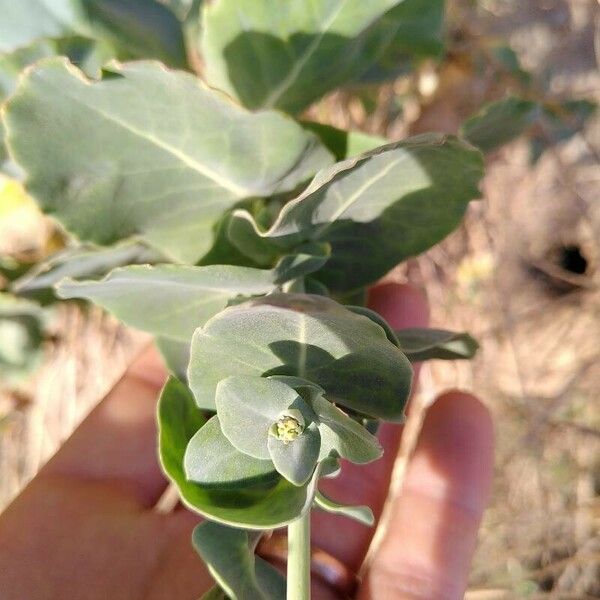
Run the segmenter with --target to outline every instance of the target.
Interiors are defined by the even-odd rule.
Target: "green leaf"
[[[449,331],[436,329],[415,329],[396,330],[396,334],[399,340],[400,347],[412,363],[426,360],[437,359],[452,360],[473,358],[479,346],[475,339],[466,333],[457,333]]]
[[[187,60],[181,24],[172,11],[156,0],[78,0],[81,4],[95,36],[113,42],[119,49],[119,58],[152,58],[157,59],[172,67],[186,68]]]
[[[216,386],[222,380],[233,375],[267,376],[272,375],[290,375],[309,380],[324,388],[328,397],[337,403],[372,416],[388,419],[400,419],[409,392],[412,372],[409,363],[400,350],[388,341],[383,329],[367,318],[353,313],[332,300],[321,296],[290,294],[273,294],[225,309],[194,333],[188,377],[199,407],[214,411]]]
[[[77,246],[62,250],[36,265],[23,276],[13,282],[10,290],[20,295],[30,296],[40,292],[52,289],[56,284],[66,277],[75,279],[83,277],[92,277],[105,275],[114,268],[124,265],[154,263],[162,260],[161,254],[139,243],[126,243],[108,248],[101,248],[88,245]]]
[[[342,515],[355,520],[367,526],[373,526],[375,521],[372,510],[367,506],[351,506],[340,504],[329,498],[326,495],[319,491],[315,497],[315,505],[326,512]]]
[[[282,257],[274,268],[275,276],[275,283],[282,284],[297,278],[303,277],[317,271],[324,266],[330,256],[331,250],[329,244],[310,243],[300,246],[294,249],[294,253]]]
[[[205,5],[201,46],[201,53],[205,60],[206,76],[210,85],[224,90],[250,108],[278,108],[295,114],[331,90],[361,74],[377,59],[396,31],[376,26],[387,11],[400,4],[401,0],[317,0],[309,4],[301,0],[292,0],[279,4],[275,10],[270,0],[221,0],[215,4]]]
[[[321,437],[319,429],[315,423],[311,423],[297,439],[287,442],[278,439],[271,435],[268,438],[268,452],[277,471],[293,484],[300,486],[308,482],[314,472],[317,462],[321,445]]]
[[[88,33],[80,3],[76,0],[0,0],[0,13],[2,17],[0,21],[0,52],[5,53],[28,45],[40,38],[57,38],[75,34]]]
[[[127,324],[154,334],[185,342],[190,340],[194,330],[227,306],[228,302],[241,295],[266,294],[274,289],[273,276],[270,271],[225,265],[194,267],[177,265],[135,266],[114,269],[103,280],[78,282],[69,280],[63,281],[57,288],[58,297],[65,299],[82,298],[90,300],[108,310]]]
[[[91,39],[75,37],[57,40],[41,39],[28,46],[16,49],[9,53],[0,56],[0,103],[10,96],[16,88],[19,75],[27,67],[44,58],[59,54],[66,55],[75,62],[87,73],[91,75],[98,75],[101,64],[115,55],[109,49]],[[0,167],[3,171],[13,175],[14,165],[9,165],[7,161],[8,155],[4,143],[4,126],[0,122]],[[2,0],[0,0],[0,10],[2,5]]]
[[[394,331],[384,318],[374,311],[364,306],[359,306],[345,305],[348,310],[367,317],[380,326],[384,330],[389,341],[400,348],[399,341]]]
[[[340,161],[368,152],[389,142],[386,139],[378,136],[371,135],[358,131],[348,131],[336,128],[332,126],[320,123],[307,121],[303,121],[302,124],[304,128],[317,134],[321,140],[334,156],[337,161]]]
[[[249,533],[243,530],[228,527],[215,523],[205,522],[195,527],[192,537],[193,546],[206,564],[211,574],[226,593],[234,600],[286,600],[286,582],[284,577],[265,561],[254,555]]]
[[[315,395],[311,401],[311,406],[317,415],[322,439],[321,456],[328,456],[333,449],[340,456],[358,464],[366,464],[382,457],[383,451],[376,437],[371,434],[361,425],[352,419],[324,397]]]
[[[187,371],[190,355],[190,341],[185,342],[165,337],[156,337],[155,342],[169,372],[175,376],[180,380],[185,382],[187,379]]]
[[[191,439],[186,449],[184,460],[184,469],[188,480],[207,486],[230,487],[237,488],[262,482],[273,481],[276,475],[273,463],[269,460],[259,460],[237,450],[222,433],[218,416],[213,416]]]
[[[104,43],[116,44],[119,58],[156,58],[172,66],[183,67],[187,64],[181,24],[172,12],[156,0],[17,0],[0,0],[0,12],[2,16],[0,23],[0,52],[5,53],[14,51],[44,39],[54,39],[80,36],[97,39]]]
[[[41,346],[44,336],[44,315],[40,308],[34,304],[24,300],[18,299],[8,294],[0,293],[0,381],[10,384],[15,384],[31,373],[39,364],[41,357]]]
[[[194,263],[211,248],[213,226],[223,212],[242,199],[292,189],[331,161],[329,153],[314,136],[283,115],[274,112],[250,113],[233,104],[221,94],[205,87],[192,75],[169,71],[155,63],[141,62],[113,66],[105,79],[99,82],[86,81],[81,72],[63,59],[47,59],[30,71],[21,81],[4,114],[8,145],[16,162],[27,174],[27,188],[46,212],[52,213],[66,228],[80,238],[100,244],[110,244],[136,234],[175,259]]]
[[[461,132],[465,139],[485,152],[490,152],[520,136],[539,117],[539,105],[535,102],[510,96],[485,106],[475,115],[471,117],[462,125]]]
[[[320,471],[316,471],[308,485],[298,488],[280,476],[270,484],[247,486],[241,489],[225,489],[202,486],[188,480],[183,469],[184,456],[188,443],[204,423],[204,419],[187,387],[172,376],[163,389],[158,406],[159,433],[159,451],[162,467],[169,479],[176,485],[186,506],[211,520],[230,525],[256,529],[264,529],[281,527],[296,519],[311,508]]]
[[[444,0],[404,0],[386,14],[378,26],[382,31],[381,35],[385,35],[385,30],[390,31],[391,40],[381,56],[360,78],[361,82],[373,84],[396,78],[400,74],[405,73],[415,61],[430,58],[440,58],[444,48]]]
[[[259,377],[245,376],[232,376],[219,381],[216,387],[215,402],[223,433],[238,450],[250,456],[260,459],[271,459],[267,443],[270,429],[284,411],[290,408],[298,408],[303,401],[294,389],[279,381]]]
[[[315,276],[334,291],[345,292],[355,290],[375,281],[401,261],[423,252],[440,241],[458,225],[470,200],[479,195],[478,184],[483,174],[483,159],[480,152],[453,136],[437,134],[425,134],[400,142],[387,145],[319,172],[307,189],[297,198],[286,205],[271,228],[265,233],[255,232],[276,244],[286,247],[309,241],[329,242],[332,247],[331,258]],[[252,219],[248,212],[236,211],[233,218],[251,223]]]

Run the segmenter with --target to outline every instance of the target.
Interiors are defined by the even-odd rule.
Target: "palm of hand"
[[[131,367],[126,375],[0,519],[0,586],[5,600],[139,600],[195,600],[212,585],[210,576],[191,547],[190,534],[199,518],[180,506],[170,515],[161,515],[152,509],[167,485],[156,461],[155,400],[163,379],[162,367],[155,352],[147,352]],[[486,409],[472,396],[456,392],[442,396],[429,412],[399,498],[393,504],[386,534],[357,595],[362,600],[457,599],[462,597],[479,522],[490,484],[494,437]],[[386,499],[393,463],[400,440],[400,427],[383,426],[380,437],[386,451],[383,460],[366,467],[345,464],[341,478],[324,482],[323,490],[347,503],[370,505],[379,517]],[[313,543],[343,561],[352,570],[360,569],[374,532],[345,518],[317,512],[313,518]],[[370,303],[395,327],[424,326],[427,312],[420,295],[407,287],[389,285],[373,289]],[[318,585],[315,596],[320,599],[336,598],[330,589]]]

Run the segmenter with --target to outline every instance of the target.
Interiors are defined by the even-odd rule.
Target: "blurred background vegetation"
[[[454,132],[484,104],[511,94],[545,103],[522,137],[489,155],[483,201],[472,205],[463,227],[435,249],[398,267],[387,279],[423,285],[430,299],[433,326],[470,331],[482,344],[477,358],[471,362],[428,364],[423,370],[421,386],[398,463],[399,483],[424,411],[438,392],[447,387],[471,388],[484,398],[495,417],[498,441],[494,497],[484,520],[468,600],[527,598],[577,599],[600,598],[600,404],[596,387],[600,379],[600,295],[599,291],[600,189],[600,118],[593,105],[600,99],[600,9],[596,0],[447,0],[445,27],[440,19],[442,2],[413,0],[414,15],[408,2],[405,40],[358,84],[333,93],[309,109],[306,118],[395,139],[431,130]],[[11,284],[70,241],[38,210],[8,166],[0,177],[0,510],[15,496],[123,371],[146,337],[127,329],[97,309],[73,304],[54,304],[48,293],[26,298],[12,292]],[[79,43],[80,58],[92,70],[102,52],[115,53],[114,47],[84,53]],[[0,54],[0,94],[11,75]],[[186,18],[191,2],[169,2],[181,18]],[[133,44],[133,57],[154,55],[151,47]],[[189,21],[186,35],[194,35]],[[201,58],[192,57],[200,70]]]

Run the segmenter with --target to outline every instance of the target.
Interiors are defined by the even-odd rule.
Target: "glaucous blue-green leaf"
[[[268,245],[270,254],[265,259],[261,255],[261,260],[257,261],[246,253],[242,252],[238,246],[230,239],[229,232],[229,225],[231,217],[231,211],[228,211],[213,225],[213,241],[210,249],[197,264],[202,265],[222,264],[257,267],[270,267],[277,259],[277,254],[272,253],[272,246]],[[251,240],[256,240],[257,238],[252,229],[250,235]]]
[[[260,459],[271,459],[267,444],[270,429],[284,412],[291,408],[305,412],[303,400],[293,388],[279,381],[260,377],[239,375],[228,377],[219,381],[216,387],[215,402],[223,433],[238,450],[250,456]]]
[[[78,0],[95,37],[111,40],[119,50],[119,58],[157,59],[172,67],[186,68],[187,60],[182,27],[174,13],[157,0]]]
[[[378,83],[395,78],[409,69],[414,61],[429,58],[439,58],[444,48],[443,32],[444,18],[444,0],[404,0],[386,14],[378,25],[382,31],[381,35],[385,35],[386,31],[391,32],[391,40],[379,58],[360,78],[361,82],[370,83]]]
[[[292,189],[331,161],[331,156],[316,137],[283,115],[273,112],[248,113],[219,93],[204,86],[193,75],[167,70],[157,63],[147,62],[113,65],[103,81],[91,82],[63,58],[43,60],[22,79],[4,114],[7,143],[16,162],[25,170],[28,189],[44,210],[57,218],[68,230],[82,239],[105,245],[136,235],[171,256],[184,262],[195,262],[211,248],[213,226],[223,212],[242,199]]]
[[[303,127],[317,134],[321,140],[332,153],[337,161],[341,161],[364,153],[388,143],[388,140],[379,136],[375,136],[358,131],[349,131],[337,128],[330,125],[309,121],[302,121]]]
[[[259,460],[241,452],[234,447],[221,431],[219,417],[215,415],[192,437],[186,449],[184,460],[184,469],[188,480],[207,486],[228,487],[237,488],[262,482],[272,482],[276,475],[273,463],[269,460]]]
[[[200,524],[193,531],[192,544],[207,566],[211,574],[228,596],[234,600],[286,600],[286,580],[276,569],[254,554],[253,544],[248,531],[233,528],[207,521]]]
[[[25,68],[39,60],[59,54],[67,56],[90,76],[99,76],[101,65],[115,56],[111,48],[106,45],[95,40],[79,37],[69,37],[57,39],[40,39],[27,46],[15,49],[11,52],[0,55],[0,103],[10,96],[16,87],[19,75]],[[8,155],[4,143],[4,126],[0,122],[0,169],[13,177],[16,173],[15,166],[8,161]],[[0,9],[3,1],[0,0]]]
[[[300,377],[323,387],[330,400],[365,414],[387,419],[400,419],[410,389],[412,370],[406,358],[399,349],[389,342],[383,329],[366,317],[353,313],[334,301],[319,295],[272,294],[228,308],[211,319],[193,336],[188,379],[200,408],[214,410],[217,383],[233,375],[248,375],[253,376],[286,375]]]
[[[377,59],[395,32],[387,28],[379,29],[377,24],[387,11],[400,4],[402,0],[317,0],[309,3],[303,0],[291,0],[277,5],[276,10],[270,0],[222,0],[204,7],[201,53],[205,60],[206,76],[210,85],[224,90],[250,108],[278,108],[293,113],[297,113],[331,90],[361,74]]]
[[[170,10],[156,0],[0,0],[0,53],[12,52],[44,39],[57,39],[81,36],[114,44],[118,49],[119,58],[156,58],[174,67],[184,67],[187,61],[183,40],[183,34],[180,22]]]
[[[382,456],[383,451],[376,437],[370,433],[361,425],[347,415],[340,409],[322,396],[315,394],[311,400],[311,407],[316,413],[321,434],[321,456],[328,456],[333,449],[338,455],[358,464],[365,464],[376,460]]]
[[[189,389],[172,376],[163,389],[159,402],[158,412],[159,430],[159,452],[161,464],[166,474],[178,489],[182,500],[190,509],[214,521],[230,525],[253,529],[264,529],[281,527],[296,519],[310,509],[313,501],[320,470],[316,471],[307,486],[299,487],[278,476],[272,483],[249,486],[237,490],[202,486],[187,479],[183,466],[185,452],[189,442],[205,421]]]
[[[332,250],[328,244],[313,243],[309,243],[300,246],[294,249],[294,253],[282,257],[274,268],[275,278],[276,283],[281,284],[297,278],[306,276],[322,268],[329,258]]]
[[[156,263],[163,260],[160,254],[154,250],[142,244],[129,242],[108,248],[97,247],[86,245],[71,247],[60,251],[36,265],[25,274],[14,282],[11,287],[12,291],[20,295],[34,295],[38,292],[50,289],[66,277],[76,279],[83,277],[92,277],[105,275],[114,268],[124,265]]]
[[[159,336],[155,338],[155,343],[169,372],[183,382],[187,381],[187,368],[189,363],[190,351],[190,341],[182,341],[166,337]]]
[[[539,103],[510,96],[500,100],[484,106],[476,115],[471,117],[462,125],[461,132],[464,138],[485,152],[492,151],[520,136],[539,117]]]
[[[310,423],[296,439],[288,442],[269,435],[267,444],[270,457],[277,471],[289,481],[295,485],[300,486],[306,484],[314,472],[320,452],[321,440],[319,429],[315,423]]]
[[[0,293],[0,381],[11,384],[16,383],[32,372],[39,363],[41,358],[41,346],[44,336],[44,314],[38,306],[28,301],[16,298],[10,294]]]
[[[84,15],[81,9],[81,2],[76,0],[0,0],[0,53],[6,53],[28,45],[41,38],[57,38],[84,32],[87,32]]]
[[[369,318],[380,326],[384,330],[389,341],[400,348],[400,345],[395,332],[385,319],[376,312],[364,306],[345,305],[348,309],[357,314],[360,314]]]
[[[400,142],[386,145],[358,157],[341,162],[318,173],[309,186],[299,197],[285,205],[272,227],[266,232],[257,234],[280,246],[292,246],[309,241],[329,242],[332,248],[331,257],[315,276],[333,290],[343,292],[355,290],[377,280],[399,262],[426,250],[440,241],[458,225],[470,200],[479,195],[478,184],[483,174],[483,156],[475,148],[453,136],[438,134],[425,134]],[[237,210],[231,219],[252,224],[249,213]]]
[[[467,333],[459,333],[437,329],[422,329],[415,328],[411,329],[395,330],[401,348],[411,362],[417,362],[434,359],[452,360],[461,359],[471,359],[477,351],[479,346],[476,340]]]
[[[275,288],[271,271],[225,265],[217,265],[198,267],[179,265],[134,265],[113,270],[101,281],[79,281],[66,280],[58,285],[57,292],[60,298],[67,299],[79,298],[89,300],[105,308],[127,324],[150,333],[181,341],[189,341],[195,329],[226,307],[229,301],[237,297],[268,293]]]
[[[324,511],[345,516],[368,526],[373,526],[375,520],[372,510],[367,506],[357,505],[359,506],[352,506],[341,504],[331,499],[321,492],[319,491],[315,496],[315,505]]]

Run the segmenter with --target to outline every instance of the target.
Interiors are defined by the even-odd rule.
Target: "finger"
[[[450,392],[440,397],[426,415],[422,432],[407,471],[400,496],[396,501],[386,535],[367,572],[358,596],[359,600],[457,600],[463,596],[480,520],[488,499],[493,471],[493,427],[488,410],[475,398],[462,392]]]
[[[152,506],[164,490],[166,483],[157,461],[156,442],[156,403],[159,392],[166,375],[162,362],[156,350],[152,347],[143,352],[107,396],[91,413],[40,473],[40,477],[65,477],[110,482],[135,498],[144,506]]]
[[[342,474],[335,480],[324,480],[320,487],[323,491],[334,499],[347,504],[371,506],[377,520],[384,506],[391,476],[400,441],[401,427],[387,424],[380,427],[378,436],[385,452],[381,459],[369,465],[361,466],[346,462],[343,463]],[[359,570],[375,530],[343,517],[315,511],[312,518],[314,543],[340,560],[354,570]],[[374,288],[369,292],[369,306],[378,312],[395,328],[418,327],[426,326],[428,319],[428,311],[426,299],[422,292],[410,286],[395,284],[385,284]]]

